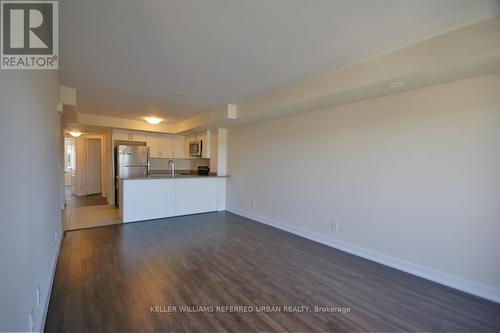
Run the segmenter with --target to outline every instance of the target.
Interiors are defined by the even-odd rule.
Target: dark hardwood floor
[[[68,232],[62,244],[45,329],[50,332],[118,332],[133,331],[264,332],[292,331],[309,332],[317,331],[348,332],[422,332],[500,332],[500,305],[472,296],[301,238],[230,213],[221,212],[97,228]],[[282,312],[257,312],[257,308],[247,308],[247,312],[220,312],[223,305],[259,306],[266,305],[277,306]],[[314,312],[314,305],[321,306],[350,308],[350,312],[324,313]],[[206,306],[203,312],[181,312],[182,305],[194,307]],[[310,312],[294,312],[301,306],[310,306]],[[170,306],[176,306],[177,312],[168,312]]]

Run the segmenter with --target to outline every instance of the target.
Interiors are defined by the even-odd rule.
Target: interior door
[[[101,139],[86,139],[86,167],[87,171],[86,184],[87,189],[86,194],[88,195],[92,194],[101,193]]]

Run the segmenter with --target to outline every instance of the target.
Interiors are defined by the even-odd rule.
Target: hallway
[[[91,195],[83,196],[76,196],[71,193],[71,186],[65,186],[65,198],[67,206],[76,207],[83,207],[103,205],[108,205],[107,198],[102,196],[100,193]]]
[[[64,213],[64,230],[66,231],[97,227],[121,223],[119,217],[119,210],[113,206],[108,205],[107,199],[98,194],[80,197],[71,194],[71,188],[66,186],[65,193],[66,207]]]

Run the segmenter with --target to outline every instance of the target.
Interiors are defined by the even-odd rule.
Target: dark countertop
[[[149,175],[145,176],[120,177],[117,177],[125,180],[144,179],[170,179],[175,178],[173,179],[196,178],[201,178],[224,177],[230,177],[228,176],[218,176],[217,173],[199,174],[195,171],[186,171],[180,170],[175,173],[175,177],[172,177],[170,173],[166,173],[163,171],[151,171]]]

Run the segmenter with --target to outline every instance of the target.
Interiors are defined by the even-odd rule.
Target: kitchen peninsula
[[[139,177],[125,177],[119,179],[120,193],[120,217],[123,223],[133,222],[177,216],[201,213],[225,210],[225,188],[227,176],[217,176],[216,174],[200,175],[193,173],[189,174],[177,174],[173,177],[169,174],[155,174]]]

